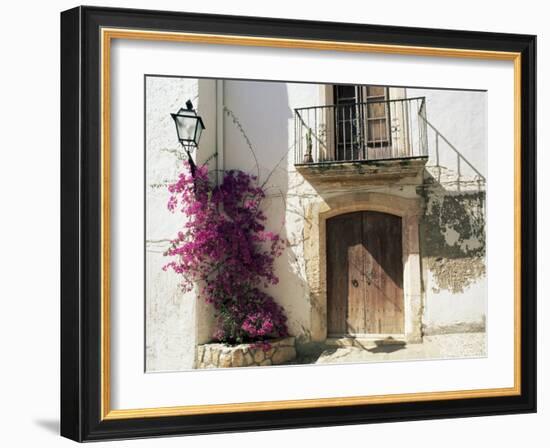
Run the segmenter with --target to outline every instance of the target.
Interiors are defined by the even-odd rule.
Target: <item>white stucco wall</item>
[[[270,287],[269,292],[284,308],[287,313],[289,330],[292,335],[301,335],[307,332],[310,326],[310,304],[308,300],[309,293],[305,275],[302,241],[303,237],[303,196],[316,195],[312,188],[305,182],[301,176],[297,179],[293,163],[294,127],[294,108],[321,104],[321,86],[312,84],[298,84],[258,82],[228,81],[224,83],[225,105],[237,118],[251,143],[257,156],[260,168],[260,178],[263,182],[270,175],[267,185],[269,198],[265,201],[265,206],[269,229],[280,233],[281,237],[288,241],[287,251],[276,261],[276,271],[280,280],[279,284]],[[226,119],[224,129],[225,168],[256,172],[255,161],[243,135],[231,119]]]
[[[483,176],[487,177],[487,94],[483,91],[466,91],[423,89],[409,89],[407,91],[407,98],[420,97],[426,97],[427,119],[440,133],[439,142],[436,141],[436,133],[433,128],[428,128],[428,146],[430,158],[429,165],[436,165],[436,148],[439,148],[439,164],[458,173],[456,152],[449,147],[449,143],[479,171]],[[461,167],[461,174],[466,177],[472,177],[477,174],[462,160]],[[445,143],[444,138],[449,141]]]
[[[332,187],[321,192],[294,169],[294,108],[323,105],[325,100],[325,87],[321,85],[241,81],[190,80],[173,78],[149,78],[147,88],[147,241],[147,370],[178,370],[193,367],[194,345],[208,339],[212,329],[211,310],[190,294],[185,298],[177,288],[177,279],[174,273],[159,270],[167,259],[157,252],[164,250],[165,241],[176,233],[183,217],[170,215],[166,209],[167,194],[165,189],[151,186],[174,179],[179,165],[172,154],[162,150],[167,148],[178,149],[170,114],[188,99],[200,97],[199,111],[205,120],[206,128],[197,157],[199,164],[216,152],[221,156],[210,161],[211,168],[238,169],[256,173],[256,162],[249,145],[253,148],[258,160],[260,179],[267,180],[268,197],[265,202],[269,230],[279,232],[288,242],[286,252],[275,262],[280,283],[269,288],[269,293],[287,310],[289,331],[301,340],[307,340],[311,325],[311,308],[304,256],[304,223],[306,210],[312,201],[322,201],[346,191],[349,187]],[[427,101],[427,118],[440,134],[437,144],[440,169],[436,169],[436,131],[428,129],[429,153],[428,171],[445,185],[442,189],[471,188],[470,182],[476,175],[465,163],[461,163],[461,179],[457,175],[457,157],[449,143],[486,176],[486,94],[482,92],[437,91],[424,89],[407,89],[407,97],[425,96]],[[439,287],[430,272],[424,268],[422,281],[424,293],[423,321],[431,329],[461,322],[484,323],[486,306],[486,283],[484,277],[464,288],[460,295]],[[396,184],[359,187],[360,191],[388,193],[407,198],[418,197],[416,186],[405,181]],[[459,185],[458,180],[465,181],[466,187]]]
[[[170,238],[174,237],[183,223],[183,215],[170,213],[166,207],[169,195],[166,186],[175,180],[181,168],[181,162],[173,151],[179,151],[174,124],[170,114],[185,106],[185,100],[190,99],[198,106],[198,81],[189,79],[146,77],[146,140],[145,149],[146,171],[145,175],[146,195],[146,251],[146,281],[145,301],[146,319],[146,371],[181,370],[193,367],[196,338],[196,301],[193,293],[184,294],[179,287],[179,279],[170,271],[164,272],[161,267],[169,261],[162,253],[168,248]]]

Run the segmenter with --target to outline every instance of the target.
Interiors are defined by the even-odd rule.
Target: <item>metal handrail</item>
[[[378,100],[345,104],[336,104],[295,108],[295,165],[316,163],[398,159],[427,156],[427,124],[425,120],[426,110],[425,96],[402,99]]]
[[[400,102],[405,101],[420,100],[425,101],[425,97],[413,97],[409,98],[399,99],[375,100],[371,100],[362,102],[358,102],[352,103],[355,105],[369,105],[377,103],[385,103]],[[310,106],[306,107],[294,108],[294,111],[298,111],[312,109],[329,108],[343,106],[336,104],[329,104],[331,105]]]

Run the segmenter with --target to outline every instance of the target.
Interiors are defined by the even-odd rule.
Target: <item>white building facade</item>
[[[424,335],[485,330],[487,301],[485,223],[487,171],[487,105],[485,92],[366,86],[350,86],[157,77],[146,78],[146,371],[194,369],[196,346],[209,341],[213,324],[213,310],[197,297],[199,291],[183,294],[178,287],[179,280],[173,272],[161,270],[167,259],[162,254],[182,224],[183,217],[169,213],[167,185],[176,179],[182,160],[170,114],[191,98],[206,126],[195,158],[198,164],[207,162],[213,173],[234,168],[259,175],[269,191],[264,205],[270,230],[279,233],[287,242],[285,253],[275,261],[280,282],[268,291],[287,312],[289,333],[296,337],[298,351],[336,338],[395,339],[420,344]]]

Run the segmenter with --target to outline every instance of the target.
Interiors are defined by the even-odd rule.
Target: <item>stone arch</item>
[[[403,259],[403,286],[405,310],[404,338],[409,343],[422,342],[421,325],[422,308],[420,259],[419,246],[419,219],[424,210],[421,198],[409,198],[387,194],[368,192],[353,192],[326,198],[310,205],[307,210],[304,231],[304,246],[306,276],[310,290],[310,328],[312,341],[324,341],[327,337],[327,291],[326,268],[326,219],[342,214],[360,211],[377,211],[402,217]]]

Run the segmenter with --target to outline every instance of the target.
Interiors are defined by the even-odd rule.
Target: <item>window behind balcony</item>
[[[334,90],[335,118],[335,152],[336,160],[360,160],[378,158],[384,158],[391,144],[389,108],[387,103],[389,90],[385,87],[371,86],[335,85]]]

